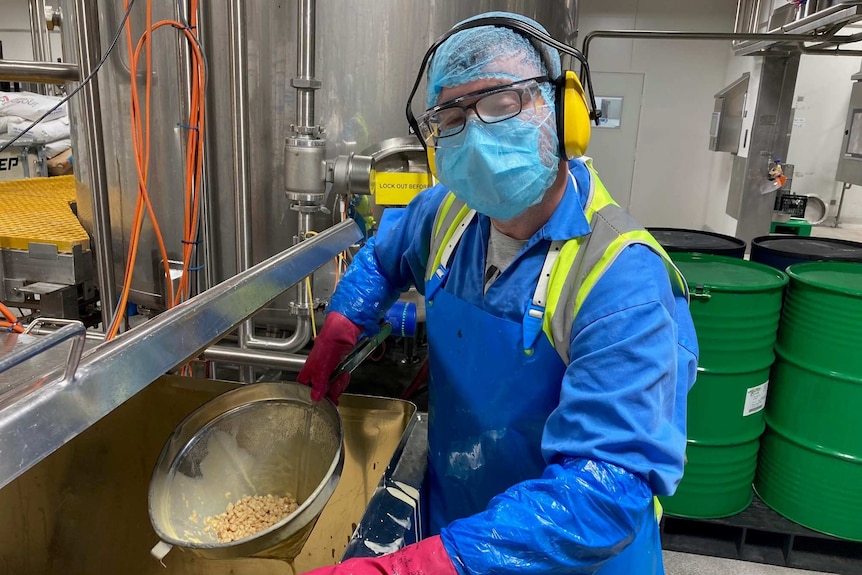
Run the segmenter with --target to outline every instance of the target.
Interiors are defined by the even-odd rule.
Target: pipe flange
[[[309,317],[311,313],[311,307],[307,304],[298,304],[292,301],[288,305],[288,309],[291,314],[301,317]]]
[[[297,136],[308,136],[309,138],[294,138],[296,139],[302,139],[311,140],[317,138],[325,133],[325,126],[320,125],[312,126],[298,126],[294,124],[290,124],[290,131]],[[293,138],[287,138],[290,139],[295,139]]]
[[[323,212],[327,213],[330,211],[318,203],[292,203],[289,209],[296,212],[309,214]],[[319,197],[313,197],[311,201],[315,202],[319,201]],[[305,197],[299,200],[299,202],[308,201]],[[299,194],[305,196],[309,196],[306,194]],[[289,192],[287,196],[291,196]]]

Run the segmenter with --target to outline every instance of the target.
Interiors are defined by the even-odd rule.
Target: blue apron
[[[457,297],[442,288],[450,270],[441,266],[426,283],[426,304],[431,376],[429,392],[429,525],[432,536],[453,521],[485,510],[492,497],[520,482],[541,477],[546,465],[541,452],[541,440],[546,420],[558,404],[562,380],[566,366],[546,336],[541,335],[528,353],[524,351],[523,337],[524,327],[519,323],[497,317]],[[622,553],[607,562],[596,572],[603,575],[636,573],[640,575],[663,574],[658,522],[646,521],[636,538]]]

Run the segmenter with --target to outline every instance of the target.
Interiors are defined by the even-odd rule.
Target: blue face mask
[[[462,133],[451,137],[463,139],[458,147],[437,148],[435,157],[439,179],[472,209],[498,220],[511,220],[539,202],[556,178],[559,160],[556,153],[556,139],[542,134],[542,122],[534,123],[517,117],[494,124],[486,124],[477,118],[471,117]],[[542,146],[553,146],[553,152],[542,154]]]

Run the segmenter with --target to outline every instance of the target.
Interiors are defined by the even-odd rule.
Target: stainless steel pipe
[[[83,178],[90,177],[84,183],[88,186],[92,197],[93,223],[93,235],[100,295],[102,325],[107,329],[116,311],[118,292],[115,279],[112,235],[101,109],[98,78],[94,76],[80,92],[79,102],[89,166],[82,170],[76,170]],[[99,14],[96,6],[88,0],[75,0],[73,4],[74,19],[73,26],[78,32],[77,53],[81,77],[85,78],[94,70],[101,58],[101,49],[99,39]]]
[[[241,273],[250,268],[252,264],[252,237],[251,186],[249,168],[248,92],[247,85],[248,72],[245,11],[245,2],[241,0],[228,0],[228,10],[230,65],[231,118],[233,144],[234,190],[236,225],[236,246],[237,272]],[[253,320],[249,318],[240,324],[238,332],[240,348],[245,348],[254,331]],[[241,381],[248,383],[253,382],[253,372],[250,368],[241,370]]]
[[[0,60],[0,80],[49,84],[61,84],[80,81],[82,76],[79,66],[75,64],[61,63],[46,61],[32,61]]]
[[[314,124],[314,93],[318,85],[315,78],[315,48],[316,36],[315,32],[316,12],[316,0],[298,0],[298,13],[297,78],[294,82],[297,93],[296,116],[296,129],[311,128]]]
[[[213,346],[203,351],[202,359],[244,365],[250,365],[263,368],[275,368],[296,373],[300,371],[304,365],[308,356],[282,353],[274,353],[270,351],[242,349],[225,346]]]
[[[45,0],[30,0],[29,5],[29,11],[33,60],[36,61],[52,62],[53,60],[46,19]],[[36,89],[42,94],[49,94],[48,87],[41,83]]]
[[[591,42],[599,38],[653,39],[676,40],[735,40],[774,41],[781,40],[787,42],[813,42],[823,39],[831,39],[833,35],[825,35],[821,38],[807,34],[780,34],[754,33],[714,32],[657,31],[651,30],[598,30],[588,33],[585,37],[583,47],[583,54],[588,60]]]

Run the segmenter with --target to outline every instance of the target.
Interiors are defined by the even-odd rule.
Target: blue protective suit
[[[537,573],[661,573],[661,553],[652,495],[672,495],[682,474],[685,434],[686,395],[695,378],[697,344],[686,301],[673,296],[665,267],[655,253],[640,244],[625,249],[591,291],[573,323],[568,366],[543,335],[532,356],[523,354],[521,323],[551,241],[578,237],[590,232],[583,210],[590,175],[580,159],[571,161],[573,178],[552,218],[525,244],[508,269],[483,293],[483,276],[490,222],[485,215],[471,221],[443,277],[424,282],[434,215],[447,190],[439,185],[420,194],[384,239],[368,241],[339,285],[330,307],[371,331],[398,293],[414,285],[426,295],[432,383],[429,387],[429,473],[432,533],[439,530],[445,547],[460,573],[532,572]]]

